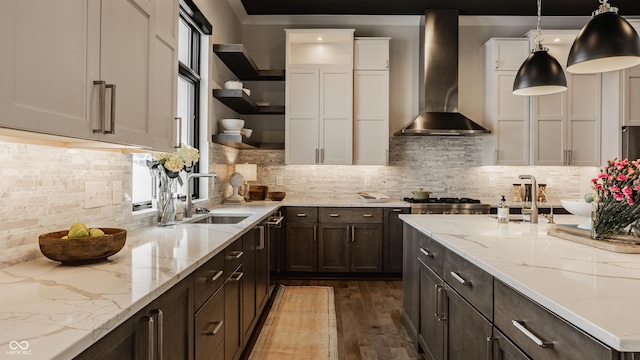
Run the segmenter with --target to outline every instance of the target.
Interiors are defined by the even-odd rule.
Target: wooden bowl
[[[121,250],[124,246],[127,232],[125,229],[113,228],[100,228],[105,232],[105,236],[67,239],[62,239],[63,236],[67,236],[69,230],[47,233],[39,236],[39,243],[40,249],[44,256],[52,260],[59,261],[64,265],[78,265],[89,264],[104,261],[110,256],[115,254]]]
[[[279,201],[283,200],[286,194],[286,192],[268,192],[268,198],[274,201]]]
[[[268,188],[268,186],[258,185],[250,185],[249,191],[250,197],[250,199],[255,201],[258,200],[265,200],[267,196]]]

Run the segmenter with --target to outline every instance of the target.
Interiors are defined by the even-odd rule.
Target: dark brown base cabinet
[[[517,360],[534,359],[597,359],[607,360],[636,358],[637,354],[620,354],[586,334],[508,286],[446,247],[410,226],[404,224],[403,303],[403,322],[409,334],[425,357],[430,360],[493,359]],[[535,343],[532,336],[539,338]]]
[[[316,272],[318,268],[317,257],[318,257],[317,234],[317,208],[301,207],[287,207],[285,213],[285,263],[284,270],[287,272]]]
[[[173,287],[100,340],[74,359],[111,359],[116,360],[157,358],[161,355],[166,359],[188,360],[193,358],[193,297],[192,278],[188,277]]]
[[[384,229],[383,246],[383,272],[388,273],[402,273],[403,269],[403,221],[399,219],[399,215],[410,213],[410,208],[406,207],[399,208],[384,208],[384,221],[383,225]]]

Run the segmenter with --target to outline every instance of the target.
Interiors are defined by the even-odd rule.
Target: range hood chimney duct
[[[396,132],[394,136],[474,135],[490,133],[491,132],[460,113],[458,109],[458,10],[452,9],[427,10],[421,18],[420,35],[420,55],[419,70],[420,82],[419,115],[402,129]]]

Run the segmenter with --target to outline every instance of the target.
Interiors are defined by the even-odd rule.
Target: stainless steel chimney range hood
[[[427,10],[421,19],[419,76],[421,81],[419,104],[421,113],[405,127],[394,134],[395,136],[478,135],[490,133],[491,132],[465,116],[458,111],[458,10],[452,9]]]

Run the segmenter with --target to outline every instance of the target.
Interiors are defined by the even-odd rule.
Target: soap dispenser
[[[509,208],[506,202],[505,196],[503,194],[502,197],[497,209],[497,215],[499,224],[500,223],[508,223],[509,221]]]

